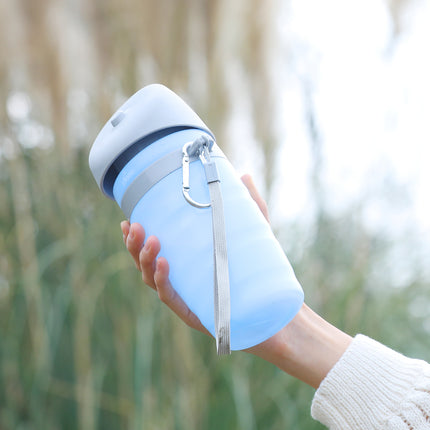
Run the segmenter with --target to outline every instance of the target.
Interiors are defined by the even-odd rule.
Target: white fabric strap
[[[210,195],[212,211],[212,223],[214,255],[214,319],[217,351],[218,355],[231,354],[230,343],[230,289],[227,248],[223,202],[219,175],[213,157],[226,158],[221,150],[214,144],[207,158],[199,154],[199,147],[208,143],[203,136],[192,143],[194,153],[189,155],[189,161],[194,161],[200,158],[204,167]],[[183,166],[183,150],[178,150],[166,155],[155,162],[138,175],[127,189],[122,198],[120,205],[126,217],[130,218],[132,212],[139,201],[152,187],[169,174]]]
[[[214,319],[217,351],[218,355],[226,355],[231,353],[230,342],[230,290],[228,260],[223,201],[219,174],[215,162],[211,157],[210,149],[213,144],[207,137],[202,136],[193,142],[186,144],[183,149],[184,168],[189,156],[198,154],[204,168],[207,182],[208,183],[212,210],[212,220],[214,259]],[[184,170],[183,175],[183,182],[188,188],[184,196],[187,201],[194,206],[199,207],[205,207],[189,197],[189,178],[186,177],[188,170]]]
[[[230,291],[228,261],[226,235],[224,217],[223,204],[221,188],[219,179],[209,182],[209,189],[211,201],[214,255],[214,305],[215,327],[217,351],[218,355],[226,355],[231,353],[230,346]]]

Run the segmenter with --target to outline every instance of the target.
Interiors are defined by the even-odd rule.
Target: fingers
[[[145,239],[145,232],[142,226],[138,223],[134,223],[130,226],[128,222],[122,222],[121,225],[123,232],[124,241],[128,250],[133,258],[135,263],[138,270],[141,270],[139,256],[141,250]],[[129,227],[127,229],[127,224],[128,223]]]
[[[154,278],[156,265],[155,261],[158,254],[161,248],[159,240],[154,236],[150,236],[146,241],[145,245],[141,249],[139,255],[139,266],[142,273],[142,280],[149,286],[154,289],[156,289],[156,283]]]
[[[158,293],[160,300],[168,306],[173,311],[189,326],[206,334],[211,335],[209,331],[203,326],[199,319],[189,308],[172,286],[169,279],[169,266],[167,261],[164,257],[156,258],[161,248],[160,242],[157,237],[153,236],[148,237],[144,246],[145,232],[143,227],[136,223],[130,224],[127,220],[120,223],[123,235],[123,239],[138,268],[142,273],[142,278],[144,282]]]
[[[126,243],[127,237],[129,233],[130,225],[129,221],[127,219],[126,221],[122,221],[120,225],[121,225],[121,229],[123,234],[123,240],[126,245]]]
[[[145,236],[145,232],[142,226],[137,223],[130,224],[127,220],[121,223],[121,227],[123,234],[123,239],[127,248],[134,260],[138,270],[142,272],[142,278],[145,283],[152,288],[156,289],[154,280],[155,264],[155,260],[161,248],[159,241],[155,236],[149,236],[144,245]]]
[[[246,174],[241,177],[242,181],[247,188],[252,198],[257,204],[260,210],[263,214],[267,221],[270,223],[268,207],[267,204],[258,191],[252,178],[250,174]]]
[[[209,331],[203,326],[199,319],[188,307],[172,286],[169,279],[169,268],[167,260],[163,257],[160,257],[156,262],[154,276],[154,281],[160,300],[170,308],[174,312],[190,327],[200,331],[208,335],[211,335]]]

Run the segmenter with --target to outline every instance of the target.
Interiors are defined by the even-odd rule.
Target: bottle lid
[[[110,198],[113,198],[112,190],[113,182],[112,178],[105,180],[110,169],[119,158],[136,143],[152,136],[157,136],[163,131],[167,134],[179,129],[192,128],[204,130],[213,136],[212,132],[192,109],[177,95],[166,87],[160,84],[152,84],[141,89],[126,101],[112,116],[99,133],[90,150],[89,159],[90,168],[95,179],[103,193]]]

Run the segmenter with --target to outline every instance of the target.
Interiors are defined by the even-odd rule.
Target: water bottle
[[[163,85],[153,84],[143,88],[126,101],[104,126],[91,148],[89,160],[91,170],[102,192],[117,202],[131,222],[139,222],[144,228],[147,236],[156,235],[161,243],[160,256],[166,257],[170,267],[170,281],[177,292],[206,328],[217,337],[214,313],[217,298],[214,292],[214,219],[203,150],[215,166],[222,202],[222,209],[228,265],[230,346],[233,351],[251,347],[271,337],[292,320],[303,304],[303,293],[290,264],[266,220],[232,166],[215,142],[212,132],[190,107],[177,95]],[[186,152],[197,143],[204,149],[194,155]]]

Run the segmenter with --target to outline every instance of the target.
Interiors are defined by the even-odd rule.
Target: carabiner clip
[[[189,194],[190,190],[189,172],[190,156],[189,151],[190,147],[194,146],[194,152],[198,153],[198,155],[202,163],[206,163],[209,156],[208,146],[206,141],[200,145],[196,145],[197,141],[192,141],[187,143],[183,146],[182,153],[183,158],[182,161],[183,178],[182,183],[182,192],[184,197],[188,203],[197,208],[207,208],[211,206],[211,203],[200,203],[193,200]]]

